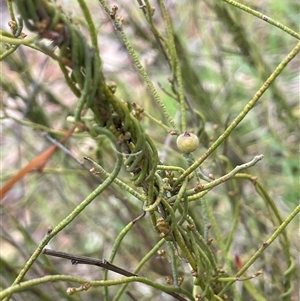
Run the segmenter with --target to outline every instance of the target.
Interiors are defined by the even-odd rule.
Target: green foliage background
[[[251,161],[256,155],[263,154],[264,159],[245,171],[242,175],[213,188],[205,197],[207,212],[214,218],[207,237],[214,239],[210,247],[220,268],[224,269],[224,282],[234,278],[238,271],[237,260],[245,264],[280,225],[274,213],[278,212],[283,220],[299,207],[299,56],[296,56],[285,68],[239,125],[229,136],[200,166],[204,174],[213,174],[217,179],[229,172],[236,166]],[[278,65],[297,44],[297,38],[262,20],[222,1],[167,1],[166,5],[172,24],[178,60],[181,70],[187,106],[187,129],[199,135],[200,146],[193,155],[196,160],[205,152],[244,108]],[[1,179],[3,184],[22,167],[52,144],[44,138],[46,132],[59,140],[64,134],[63,130],[72,127],[66,116],[74,115],[78,98],[69,90],[56,61],[36,50],[41,44],[22,45],[8,56],[4,54],[13,45],[5,42],[7,27],[0,32],[4,40],[1,44],[2,128],[2,170]],[[63,151],[57,151],[42,173],[32,171],[8,193],[1,205],[1,288],[5,291],[11,285],[50,227],[55,227],[103,181],[103,177],[93,175],[77,163]],[[116,96],[128,103],[135,103],[144,110],[139,121],[145,131],[155,143],[162,164],[187,169],[190,162],[176,149],[176,136],[172,136],[158,121],[168,124],[128,53],[109,16],[97,1],[86,1],[96,28],[106,83],[113,82],[117,85]],[[142,213],[143,204],[124,189],[113,183],[78,215],[75,220],[52,239],[48,246],[56,250],[99,258],[109,258],[116,239],[125,226]],[[224,295],[204,300],[296,300],[299,295],[299,217],[295,216],[291,223],[255,261],[242,277],[247,277],[263,270],[262,274],[246,281],[237,281]],[[122,17],[122,28],[153,83],[168,111],[180,128],[181,119],[178,98],[178,86],[168,62],[137,2],[120,1],[109,5],[118,4],[117,17]],[[148,214],[130,229],[118,249],[113,263],[131,272],[160,239]],[[33,286],[12,296],[10,300],[105,300],[117,300],[117,292],[121,286],[110,286],[108,293],[100,286],[70,296],[66,294],[66,287],[80,287],[77,283],[59,281],[38,285],[38,280]],[[173,277],[171,265],[177,266],[178,276],[184,277],[182,287],[195,296],[204,292],[194,282],[191,269],[182,255],[172,259],[170,243],[160,246],[166,253],[165,257],[155,253],[137,274],[167,286],[165,277]],[[65,145],[80,162],[84,156],[89,156],[111,173],[116,160],[116,152],[106,137],[93,138],[86,132],[77,132]],[[71,275],[89,280],[102,280],[104,271],[94,266],[72,265],[67,261],[39,255],[24,280],[55,274]],[[253,1],[243,3],[294,30],[299,29],[299,4],[295,1]],[[121,295],[119,300],[174,300],[169,296],[153,287],[134,282],[125,289],[131,293]],[[60,1],[61,7],[90,41],[89,31],[77,1]],[[206,222],[203,210],[203,200],[189,201],[188,214],[192,217],[199,232],[205,237]],[[158,1],[150,2],[155,9],[153,17],[154,25],[159,34],[166,38],[167,31]],[[123,168],[117,177],[140,193],[143,189],[135,187],[129,179],[129,173]],[[256,177],[261,189],[247,178]],[[37,36],[26,29],[22,28],[29,38]],[[198,182],[194,178],[187,188],[192,189]],[[116,274],[109,272],[108,279],[121,278]],[[51,43],[44,38],[41,43]],[[290,241],[284,240],[284,232]],[[203,279],[207,276],[203,269]]]

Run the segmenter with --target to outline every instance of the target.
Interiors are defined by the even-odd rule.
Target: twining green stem
[[[264,242],[263,243],[263,244],[256,252],[245,264],[239,271],[235,276],[236,278],[241,276],[245,272],[246,272],[249,267],[255,262],[266,249],[284,230],[288,225],[300,211],[300,205],[298,205],[286,219],[282,224],[280,224],[276,230],[270,237],[269,239]],[[232,282],[227,283],[218,295],[222,296],[225,292],[234,282],[235,281],[230,281]]]
[[[202,276],[203,270],[207,271],[206,270],[202,264],[201,256],[198,250],[198,247],[194,238],[191,232],[189,231],[188,230],[189,233],[181,231],[182,233],[186,238],[186,240],[190,241],[190,245],[191,244],[189,248],[192,250],[195,255],[197,266],[197,268],[193,270],[194,275],[193,276],[195,277],[194,286],[193,290],[195,295],[196,290],[195,286],[200,286],[203,291],[204,291],[205,287],[208,283],[209,282],[206,282]]]
[[[168,37],[168,46],[169,44],[168,50],[169,48],[171,58],[173,71],[175,73],[178,86],[178,93],[180,106],[181,128],[183,134],[186,130],[186,107],[184,95],[183,84],[181,68],[178,58],[174,40],[174,35],[173,33],[171,21],[167,10],[165,4],[163,0],[159,0],[159,2],[162,12],[163,16],[166,26]]]
[[[202,198],[208,193],[209,193],[210,190],[206,190],[199,193],[195,194],[194,194],[190,196],[188,196],[188,200],[189,202],[193,201],[197,201]],[[188,195],[187,192],[186,195]]]
[[[178,221],[178,225],[181,225],[187,220],[188,216],[188,207],[189,205],[188,200],[186,196],[184,196],[183,202],[184,203],[180,204],[179,208],[180,214],[180,220]]]
[[[93,78],[94,86],[91,95],[91,103],[93,100],[93,95],[95,94],[97,87],[98,89],[98,84],[100,76],[101,68],[101,64],[100,53],[98,45],[97,32],[95,27],[95,23],[93,21],[89,10],[84,0],[77,0],[79,3],[84,15],[86,21],[88,25],[89,33],[93,47],[94,54],[93,65]]]
[[[173,242],[167,241],[166,242],[168,246],[171,262],[172,275],[173,281],[175,286],[178,286],[178,274],[176,260],[177,257],[176,256],[174,247],[172,243]]]
[[[196,270],[197,266],[196,260],[195,259],[191,252],[191,251],[186,245],[186,244],[182,238],[182,236],[176,226],[175,229],[174,228],[173,233],[175,240],[186,259],[194,270]]]
[[[97,32],[95,27],[95,23],[93,21],[89,10],[84,0],[76,0],[78,1],[87,23],[92,44],[94,48],[96,58],[97,57],[99,57],[99,52],[97,36]]]
[[[149,173],[145,181],[148,181],[154,185],[153,183],[157,169],[157,165],[158,165],[160,160],[156,146],[151,138],[147,135],[146,136],[146,143],[148,147],[149,151],[149,153],[151,157],[148,157],[149,165],[152,168],[149,168]]]
[[[272,19],[267,16],[240,3],[232,0],[220,0],[224,2],[225,2],[242,10],[257,17],[270,24],[281,29],[282,30],[286,32],[292,36],[300,40],[300,34],[299,34],[286,26]]]
[[[171,220],[171,230],[175,240],[179,247],[182,252],[193,269],[196,270],[196,263],[195,259],[192,254],[190,249],[188,248],[181,235],[177,225],[176,220],[175,214],[172,207],[171,207],[169,203],[162,199],[162,203],[170,215],[168,216]]]
[[[222,298],[217,295],[214,295],[215,300],[218,301],[224,301]]]
[[[207,150],[202,156],[179,177],[175,183],[175,185],[181,182],[185,177],[191,173],[207,159],[211,153],[213,153],[218,147],[231,133],[244,118],[255,105],[261,97],[291,60],[293,60],[300,50],[300,41],[292,50],[283,60],[276,68],[274,71],[265,82],[262,86],[256,93],[252,99],[248,102],[242,111],[233,121],[228,127],[225,131]]]
[[[146,197],[143,195],[139,193],[122,181],[115,177],[114,182],[116,184],[141,201],[144,202],[146,201]],[[97,163],[91,159],[87,157],[85,157],[85,159],[92,163],[95,168],[99,174],[105,176],[103,177],[108,178],[110,175],[110,173],[109,173]]]
[[[216,273],[218,269],[217,265],[216,260],[212,251],[210,247],[198,231],[194,221],[193,220],[189,215],[187,218],[187,222],[189,223],[193,233],[194,234],[197,241],[198,241],[197,245],[205,252],[209,259],[211,265],[215,271]]]
[[[2,29],[0,29],[0,36],[2,36],[11,38],[15,38],[17,37],[13,35],[13,34]]]
[[[69,76],[69,72],[68,70],[63,63],[59,62],[59,65],[62,72],[64,76],[65,81],[73,93],[78,97],[80,97],[81,92],[80,91],[76,86]]]
[[[201,279],[204,283],[204,288],[202,293],[202,297],[206,297],[208,295],[206,294],[213,295],[213,292],[211,287],[211,283],[212,275],[213,271],[212,264],[203,249],[198,245],[197,244],[193,232],[191,232],[190,236],[193,248],[197,258],[197,272],[198,276],[197,279],[198,281],[200,277],[202,278],[201,268],[202,266],[205,270],[206,277],[205,280]]]
[[[122,155],[117,153],[117,158],[115,166],[110,176],[101,184],[83,201],[65,218],[48,234],[45,236],[27,262],[13,283],[13,285],[20,284],[25,275],[31,267],[43,249],[53,237],[57,234],[74,220],[90,203],[110,185],[114,180],[117,176],[121,168],[122,164]],[[106,129],[102,129],[101,133],[107,135],[109,139],[113,142],[116,148],[118,148],[116,139],[111,132]],[[4,301],[10,300],[9,298]]]
[[[186,191],[186,189],[188,182],[188,178],[185,178],[176,197],[175,204],[174,202],[173,208],[174,212],[176,211],[180,203],[183,198]]]
[[[126,36],[119,21],[115,18],[111,18],[112,21],[114,25],[125,45],[128,51],[136,66],[140,72],[144,79],[149,89],[158,105],[160,106],[161,110],[165,117],[173,128],[177,131],[178,131],[177,127],[172,117],[169,113],[168,110],[163,102],[160,97],[154,86],[147,73],[145,69],[140,62],[136,53]],[[109,16],[110,14],[110,10],[104,0],[99,0],[99,1],[104,9]]]
[[[181,167],[175,166],[159,165],[157,166],[157,170],[161,170],[170,171],[170,170],[178,172],[182,174],[183,174],[185,170]]]
[[[84,53],[84,72],[85,70],[84,84],[80,97],[77,102],[75,112],[75,119],[76,121],[80,121],[81,117],[81,113],[83,109],[84,106],[88,100],[88,98],[93,98],[94,95],[91,95],[91,91],[92,79],[92,59],[89,46],[87,44],[85,40],[82,44],[77,47],[74,44],[72,47],[72,54],[79,51],[78,49],[82,46]],[[72,72],[77,71],[81,73],[81,70],[79,70],[80,66],[75,66],[75,69],[74,67]],[[81,39],[85,39],[84,38],[83,34],[79,31],[78,30],[78,34]],[[74,35],[76,35],[76,32],[74,32]],[[73,54],[72,57],[73,59]]]
[[[158,206],[162,200],[164,196],[164,193],[163,182],[159,175],[156,174],[156,183],[158,184],[159,188],[158,196],[157,197],[155,201],[151,200],[148,199],[148,203],[149,204],[144,203],[143,210],[147,212],[154,211]],[[149,203],[150,201],[153,203]]]

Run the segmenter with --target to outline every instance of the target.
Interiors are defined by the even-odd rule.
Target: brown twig
[[[72,265],[81,264],[94,265],[100,267],[102,267],[106,269],[122,275],[130,277],[131,276],[137,276],[137,274],[132,273],[128,271],[118,267],[110,263],[105,259],[98,259],[84,256],[80,255],[75,255],[68,253],[52,250],[46,248],[43,250],[43,254],[56,257],[67,259],[71,260]]]
[[[46,248],[43,250],[43,254],[56,257],[67,259],[71,260],[71,263],[75,265],[78,264],[82,264],[93,265],[104,268],[127,277],[135,276],[139,276],[138,275],[130,272],[110,263],[105,259],[98,259],[84,256],[80,255],[75,255],[68,253],[52,250]],[[176,299],[180,301],[187,301],[187,300],[178,294],[173,292],[164,292],[172,296]]]

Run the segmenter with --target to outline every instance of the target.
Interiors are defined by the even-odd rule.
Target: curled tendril
[[[93,26],[90,26],[91,20],[88,11],[84,5],[81,6],[88,24],[93,43],[93,47],[89,45],[78,26],[74,24],[70,18],[59,8],[47,1],[32,1],[34,0],[23,1],[17,0],[16,4],[22,19],[29,30],[37,33],[40,39],[46,38],[52,40],[53,48],[59,47],[59,63],[67,83],[78,99],[75,111],[75,122],[82,121],[81,116],[84,109],[89,108],[93,111],[97,129],[101,127],[110,129],[116,138],[124,136],[126,132],[130,132],[131,138],[121,142],[126,152],[122,151],[125,158],[124,164],[129,172],[133,173],[132,180],[136,186],[141,186],[147,189],[149,180],[154,178],[155,173],[158,162],[158,155],[156,149],[150,139],[145,133],[141,125],[138,121],[131,113],[128,105],[114,94],[105,82],[102,70],[102,65],[97,46],[97,42]]]

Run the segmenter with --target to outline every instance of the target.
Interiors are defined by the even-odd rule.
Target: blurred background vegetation
[[[220,1],[165,1],[172,21],[176,46],[183,76],[185,94],[189,108],[188,129],[199,135],[201,146],[194,154],[198,159],[244,107],[276,67],[297,43],[296,39],[277,28]],[[230,136],[202,165],[202,172],[220,177],[237,165],[247,162],[260,153],[265,158],[245,172],[257,177],[284,220],[299,203],[299,55],[287,66],[249,114]],[[73,115],[77,99],[68,88],[56,62],[43,54],[27,47],[21,46],[1,62],[1,95],[3,112],[1,124],[2,185],[21,168],[51,145],[45,134],[49,133],[59,139],[70,126],[66,119],[68,115]],[[1,203],[1,288],[6,288],[11,284],[49,228],[56,225],[100,183],[101,179],[82,167],[63,151],[57,151],[42,172],[34,171],[29,173],[10,190]],[[205,196],[219,227],[220,233],[211,230],[208,236],[214,239],[212,246],[220,267],[232,271],[231,277],[239,271],[237,261],[246,262],[279,225],[265,197],[260,195],[250,180],[236,179],[215,188]],[[121,188],[113,184],[84,210],[71,224],[51,240],[49,247],[62,251],[99,258],[109,258],[113,243],[122,229],[142,212],[142,204]],[[164,119],[107,15],[97,1],[87,1],[98,33],[100,53],[106,80],[117,83],[116,95],[126,101],[136,103],[157,120]],[[237,282],[236,287],[241,300],[299,300],[299,215],[286,228],[290,243],[288,248],[296,267],[289,277],[292,284],[290,291],[286,291],[284,274],[289,266],[280,236],[247,271],[248,276],[262,270],[263,274],[248,282]],[[172,83],[169,65],[137,2],[127,1],[116,1],[119,8],[118,13],[123,19],[123,28],[172,116],[179,122],[178,104],[172,97],[176,92]],[[114,263],[131,271],[160,239],[153,229],[149,218],[145,217],[135,224],[122,243]],[[93,158],[107,170],[112,170],[115,159],[107,139],[94,140],[85,133],[75,133],[65,145],[80,162],[86,156]],[[66,293],[67,284],[58,282],[34,287],[24,292],[13,295],[11,300],[103,300],[103,288],[94,288],[70,297]],[[103,279],[103,270],[97,267],[80,265],[74,266],[67,261],[40,256],[27,275],[26,279],[52,274],[69,274],[91,279]],[[176,148],[176,137],[170,135],[150,119],[143,116],[141,122],[147,133],[155,142],[161,160],[164,164],[188,168],[187,162]],[[295,30],[299,30],[299,1],[250,0],[243,3]],[[165,284],[165,276],[172,276],[169,258],[156,254],[138,274]],[[174,300],[170,296],[142,284],[132,283],[127,288],[135,298],[125,294],[118,300]],[[57,1],[79,26],[86,33],[86,24],[76,1]],[[155,27],[162,35],[166,35],[165,25],[157,1],[150,1],[156,9],[153,18]],[[191,291],[192,284],[189,267],[183,262],[178,263],[179,275],[185,278],[182,286]],[[189,212],[201,230],[203,225],[199,202],[190,202]],[[2,2],[2,29],[9,31],[7,23],[10,19],[5,2]],[[218,237],[228,242],[227,254],[221,254]],[[127,172],[123,171],[118,177],[130,185]],[[118,286],[109,288],[110,301],[115,296]],[[24,27],[23,31],[29,36],[35,35]],[[232,293],[228,292],[229,300],[234,300]],[[109,273],[109,278],[118,277],[113,273]],[[6,50],[2,43],[1,54]]]

